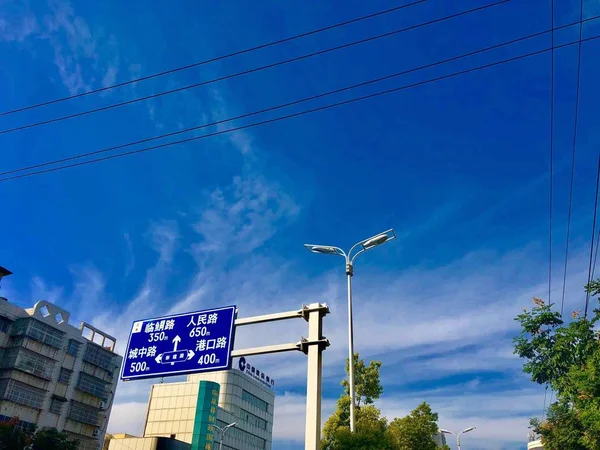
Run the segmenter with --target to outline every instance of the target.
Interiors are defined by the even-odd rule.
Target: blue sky
[[[2,294],[23,307],[45,298],[67,308],[76,316],[116,335],[122,350],[129,325],[135,318],[237,303],[242,316],[293,309],[313,301],[328,302],[332,312],[326,322],[326,333],[332,344],[325,356],[324,415],[330,413],[339,394],[346,348],[345,282],[342,261],[305,252],[304,242],[344,246],[394,226],[399,239],[360,257],[355,271],[356,348],[364,358],[381,360],[385,393],[378,404],[389,418],[405,414],[425,399],[440,413],[440,426],[454,430],[477,425],[477,431],[465,437],[466,449],[525,449],[528,416],[538,415],[543,407],[543,389],[528,382],[512,352],[511,341],[517,330],[513,319],[535,294],[547,298],[550,58],[548,53],[338,108],[139,155],[0,184],[2,206],[0,263],[16,273],[3,282]],[[171,2],[168,6],[143,2],[22,2],[2,0],[0,6],[0,110],[4,111],[100,87],[268,42],[395,6],[395,1]],[[480,12],[314,58],[122,108],[0,136],[2,171],[107,147],[237,115],[430,63],[550,28],[550,1],[513,0]],[[194,83],[426,21],[488,3],[430,0],[418,6],[293,42],[104,93],[0,118],[2,130]],[[583,45],[579,131],[573,196],[566,311],[583,306],[596,168],[600,64],[592,57],[600,50],[598,40]],[[556,114],[554,172],[553,300],[561,297],[576,80],[577,46],[556,50]],[[304,359],[302,354],[256,358],[255,364],[278,380],[274,449],[303,449]],[[289,113],[411,83],[547,47],[551,41],[546,37],[285,110]],[[120,384],[109,430],[140,433],[149,382]],[[294,341],[307,332],[303,323],[269,325],[237,336],[237,345]],[[555,2],[557,26],[579,19],[579,0]],[[556,32],[557,44],[577,39],[576,27]],[[585,17],[600,15],[598,2],[585,1]],[[584,27],[584,38],[598,34],[598,21]],[[217,130],[252,122],[241,120]]]

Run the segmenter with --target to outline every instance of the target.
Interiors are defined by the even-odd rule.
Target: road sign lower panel
[[[121,379],[126,380],[162,377],[229,369],[235,329],[236,305],[213,309],[136,321],[133,324],[124,358]]]

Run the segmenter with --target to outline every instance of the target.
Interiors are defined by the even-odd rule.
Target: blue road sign
[[[234,336],[234,326],[236,305],[220,308],[136,321],[133,324],[124,358],[121,379],[126,380],[161,377],[229,369]]]

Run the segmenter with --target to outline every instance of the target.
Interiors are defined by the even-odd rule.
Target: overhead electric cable
[[[496,49],[517,43],[526,40],[541,36],[553,30],[546,30],[512,40],[449,58],[436,62],[398,72],[385,76],[337,89],[255,111],[224,119],[168,133],[131,142],[98,150],[58,159],[11,170],[0,172],[0,176],[26,171],[83,158],[153,141],[221,124],[269,112],[336,94],[418,71],[434,67]],[[557,30],[569,27],[579,23],[575,22],[554,28]],[[600,18],[600,16],[596,16],[586,20],[595,20]]]
[[[554,121],[555,97],[554,93],[555,89],[555,68],[554,49],[551,52],[551,78],[550,101],[550,137],[549,188],[549,245],[548,250],[549,254],[548,273],[548,301],[549,305],[552,305],[551,297],[552,285],[552,251],[553,211],[553,165],[554,143]],[[551,6],[551,46],[553,49],[555,44],[554,37],[554,0],[550,0]]]
[[[594,280],[595,274],[595,268],[597,263],[598,251],[598,247],[599,247],[598,243],[600,243],[600,226],[596,237],[596,246],[595,250],[594,259],[592,267],[592,274],[591,279]]]
[[[252,47],[204,60],[152,74],[84,92],[50,100],[43,102],[22,107],[7,111],[0,112],[0,117],[45,106],[102,92],[144,81],[193,68],[248,53],[263,49],[317,34],[330,30],[391,13],[403,9],[426,2],[428,0],[419,0],[411,3],[398,6],[359,17],[288,37]]]
[[[592,280],[592,275],[593,265],[596,263],[593,261],[594,247],[594,240],[596,232],[596,227],[597,213],[599,193],[600,181],[600,156],[599,154],[596,185],[594,205],[593,220],[591,240],[590,249],[590,253],[587,284],[588,286]],[[588,318],[587,317],[590,296],[590,292],[588,289],[586,292],[586,300],[585,304],[584,317]],[[596,250],[599,243],[600,242],[596,242]]]
[[[572,150],[571,173],[568,209],[567,225],[565,251],[563,282],[561,304],[561,317],[563,316],[567,273],[569,248],[570,232],[573,192],[575,168],[575,158],[577,142],[578,121],[579,115],[580,91],[582,42],[583,32],[583,0],[580,0],[580,16],[578,53],[577,72],[576,98],[575,103],[575,113],[573,139]]]
[[[1,182],[67,169],[145,152],[181,144],[219,135],[227,134],[245,129],[252,128],[317,112],[377,97],[442,80],[447,79],[514,61],[545,53],[551,50],[550,47],[525,54],[453,73],[414,83],[339,102],[274,118],[262,121],[244,125],[203,135],[153,146],[80,162],[66,165],[3,178],[0,181]],[[578,43],[579,41],[558,45],[554,49],[563,48]],[[600,38],[600,36],[596,36],[584,39],[580,42],[592,41]]]
[[[214,83],[223,81],[280,66],[332,52],[388,37],[407,31],[416,29],[462,16],[468,14],[476,12],[511,1],[512,0],[499,0],[497,2],[457,13],[447,16],[378,35],[310,53],[235,73],[196,83],[121,102],[72,114],[62,116],[42,121],[19,126],[7,129],[0,130],[0,135],[6,134],[75,118],[132,104],[180,92]]]

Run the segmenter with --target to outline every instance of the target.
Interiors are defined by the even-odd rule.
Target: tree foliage
[[[361,403],[367,405],[371,404],[383,394],[383,388],[380,382],[380,370],[382,363],[379,361],[371,361],[367,367],[364,360],[359,359],[359,353],[354,353],[354,360],[355,384],[355,406],[360,407]],[[342,382],[345,391],[345,395],[350,396],[349,382],[345,378]],[[349,374],[349,361],[347,358],[346,365],[346,373]]]
[[[0,450],[22,450],[26,449],[35,450],[78,450],[78,441],[70,439],[64,432],[60,432],[55,429],[47,428],[38,430],[34,427],[26,428],[19,426],[19,419],[15,417],[9,421],[0,423]]]
[[[381,415],[381,411],[374,405],[384,391],[380,381],[380,374],[381,362],[373,361],[366,365],[364,360],[359,360],[359,355],[355,354],[354,366],[355,370],[356,405],[356,428],[354,433],[350,432],[349,424],[350,408],[349,386],[346,380],[341,381],[345,391],[337,402],[337,408],[326,422],[323,431],[322,450],[428,450],[437,448],[432,436],[438,432],[437,421],[437,416],[426,403],[421,404],[407,417],[400,419],[395,419],[388,425],[387,419]],[[346,367],[346,373],[350,372],[347,360]]]
[[[53,428],[47,428],[39,431],[33,436],[33,441],[32,450],[45,450],[49,449],[58,450],[78,450],[79,445],[78,441],[71,439],[68,435]]]
[[[412,450],[416,449],[423,450],[437,450],[437,445],[433,437],[438,431],[438,414],[433,412],[430,406],[425,402],[423,402],[407,416],[403,418],[397,418],[392,421],[389,426],[389,432],[393,437],[397,450]]]
[[[552,310],[552,306],[535,297],[532,311],[525,310],[515,319],[521,323],[521,333],[515,340],[515,353],[526,360],[523,368],[524,372],[530,374],[532,381],[550,387],[556,394],[556,401],[548,408],[546,420],[531,419],[531,427],[541,437],[546,450],[600,450],[600,334],[595,326],[600,319],[600,309],[595,308],[590,318],[582,317],[580,312],[573,312],[571,322],[567,324],[562,320],[560,313]],[[597,297],[600,292],[600,281],[596,280],[585,287],[591,297]]]

